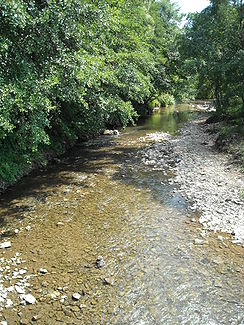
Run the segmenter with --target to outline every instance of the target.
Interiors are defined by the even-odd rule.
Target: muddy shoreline
[[[209,134],[209,125],[205,123],[210,114],[203,112],[184,125],[177,137],[172,137],[164,133],[160,133],[149,135],[148,140],[155,142],[145,150],[144,161],[146,164],[164,170],[167,168],[175,175],[170,180],[171,183],[176,185],[176,191],[186,197],[191,204],[191,209],[200,213],[200,222],[205,229],[209,229],[215,231],[227,232],[233,236],[233,242],[239,244],[244,244],[244,200],[243,196],[244,186],[244,175],[241,170],[240,166],[234,163],[233,156],[225,152],[220,152],[216,146],[216,140],[219,133]]]

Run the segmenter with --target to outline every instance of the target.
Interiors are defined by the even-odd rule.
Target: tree
[[[226,118],[230,116],[231,108],[236,107],[240,107],[240,99],[243,106],[243,61],[243,43],[242,39],[243,31],[243,6],[242,1],[212,0],[210,6],[200,13],[194,14],[189,17],[189,21],[184,31],[183,43],[186,50],[183,50],[186,58],[194,62],[198,75],[198,95],[202,97],[214,96],[217,110],[217,115],[221,118]]]
[[[98,133],[107,126],[125,126],[129,123],[134,123],[151,98],[172,91],[176,72],[173,67],[175,58],[175,13],[169,1],[136,0],[132,1],[114,0],[71,0],[67,1],[31,0],[0,0],[0,120],[0,178],[13,179],[19,176],[35,159],[40,160],[40,154],[51,149],[60,152],[66,142],[72,143],[79,138],[91,136]]]

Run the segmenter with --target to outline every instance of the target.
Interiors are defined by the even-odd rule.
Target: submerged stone
[[[76,301],[80,300],[81,296],[79,293],[73,293],[72,297],[73,299],[74,300],[78,300]]]
[[[98,256],[96,262],[96,267],[99,268],[106,266],[105,265],[105,261],[104,261],[102,256]]]

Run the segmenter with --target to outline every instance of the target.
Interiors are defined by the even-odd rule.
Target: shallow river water
[[[243,248],[232,243],[225,234],[216,234],[203,230],[198,222],[199,214],[192,212],[189,203],[175,191],[174,185],[170,185],[168,178],[173,176],[167,170],[163,173],[143,164],[141,157],[143,148],[149,144],[141,140],[146,134],[161,131],[176,135],[180,126],[191,117],[190,106],[180,105],[176,107],[161,110],[142,122],[138,126],[125,129],[120,136],[102,136],[76,146],[65,155],[58,164],[51,165],[45,170],[36,172],[25,178],[0,198],[0,217],[2,232],[1,242],[11,240],[11,249],[1,250],[0,293],[1,320],[6,320],[8,324],[170,324],[244,324],[244,303]],[[1,291],[14,285],[22,283],[25,293],[31,293],[36,299],[35,305],[25,305],[21,293],[16,293],[16,287],[9,290],[6,297],[1,297]],[[195,245],[194,241],[203,235],[207,238],[206,245]],[[99,255],[106,264],[98,268],[96,262]],[[80,293],[79,301],[72,298],[72,293]],[[7,298],[14,303],[5,309]],[[218,239],[218,235],[228,238],[223,241]],[[48,270],[45,274],[40,273],[40,268]]]

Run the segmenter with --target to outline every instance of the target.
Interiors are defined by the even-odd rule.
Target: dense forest
[[[135,0],[131,1],[117,0],[0,0],[0,178],[6,181],[12,181],[19,177],[35,162],[45,163],[48,152],[61,153],[67,144],[98,134],[107,127],[125,126],[129,123],[135,123],[138,117],[152,110],[154,106],[171,104],[175,101],[183,101],[196,98],[214,98],[217,110],[215,117],[232,121],[239,127],[243,126],[244,108],[244,5],[241,1],[211,0],[211,5],[200,13],[191,14],[185,27],[180,27],[181,16],[176,5],[167,0]]]

